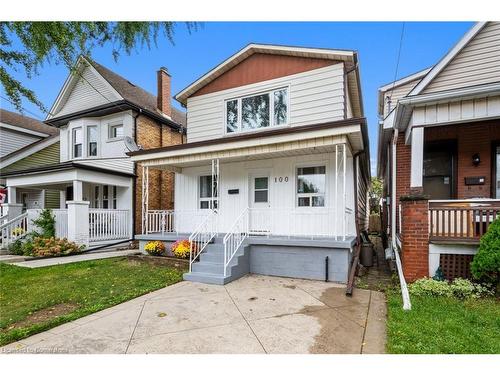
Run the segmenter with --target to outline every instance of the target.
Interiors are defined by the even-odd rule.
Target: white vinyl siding
[[[56,111],[52,117],[57,117],[102,105],[121,99],[106,81],[91,67],[86,67],[81,74],[81,76],[76,73],[80,79],[77,82],[75,86],[72,90],[62,108],[56,108]]]
[[[20,149],[29,145],[41,139],[40,137],[35,136],[23,133],[13,131],[0,127],[0,157],[2,157]]]
[[[216,92],[189,98],[187,102],[187,117],[188,121],[187,136],[188,142],[200,141],[223,137],[225,133],[225,101],[234,98],[271,90],[282,87],[289,87],[289,101],[288,122],[289,126],[296,126],[342,120],[345,116],[344,79],[343,63],[329,66],[301,73]]]
[[[336,201],[335,196],[335,152],[325,154],[307,155],[285,157],[263,160],[241,162],[221,163],[220,170],[219,228],[222,233],[226,232],[245,208],[249,206],[252,192],[250,177],[258,171],[264,170],[269,171],[268,201],[271,209],[300,210],[304,213],[313,212],[318,214],[317,219],[317,226],[330,225],[333,231],[335,222],[325,223],[323,214],[328,211],[335,211],[340,224],[345,214],[341,208],[342,204],[342,177],[339,177],[339,187]],[[306,166],[326,166],[326,184],[325,207],[296,207],[296,173],[297,167]],[[177,209],[196,212],[204,211],[198,209],[199,201],[199,176],[210,174],[210,165],[205,167],[187,167],[182,169],[182,173],[175,173],[175,200]],[[354,209],[353,166],[352,157],[348,155],[346,164],[347,168],[346,183],[347,207]],[[347,229],[350,235],[355,235],[354,215],[347,215],[348,221]],[[238,194],[229,194],[229,190],[238,190]],[[180,228],[189,232],[192,228]]]
[[[430,93],[459,88],[496,82],[500,82],[500,22],[489,22],[450,62],[429,84],[423,91],[423,93]]]
[[[395,86],[393,90],[389,89],[384,94],[384,118],[390,113],[390,111],[394,109],[397,104],[398,100],[404,97],[420,82],[421,78],[414,80],[398,86]],[[391,104],[389,109],[388,100],[389,96],[391,99]]]

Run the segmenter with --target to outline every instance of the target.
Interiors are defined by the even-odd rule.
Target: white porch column
[[[68,217],[68,240],[76,243],[80,245],[85,245],[87,248],[89,244],[89,209],[90,201],[78,201],[74,200],[72,201],[68,201],[66,202],[68,209],[67,213]]]
[[[82,201],[83,199],[83,183],[82,181],[74,180],[73,183],[73,200],[76,201]]]
[[[410,190],[422,190],[423,186],[423,162],[424,140],[424,127],[412,128],[411,139],[411,169]]]
[[[83,201],[83,181],[73,180],[73,200],[66,202],[68,209],[67,213],[68,215],[68,240],[84,246],[88,247],[89,243],[89,211],[90,201]]]
[[[7,203],[3,203],[3,209],[9,220],[13,219],[18,216],[21,215],[23,206],[22,203],[17,203],[17,192],[16,187],[8,186],[7,189]]]

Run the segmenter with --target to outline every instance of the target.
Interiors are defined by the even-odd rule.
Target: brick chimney
[[[161,66],[157,73],[157,106],[160,111],[167,116],[171,117],[172,113],[171,100],[171,77],[166,68]]]

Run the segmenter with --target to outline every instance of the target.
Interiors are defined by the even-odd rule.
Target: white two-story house
[[[369,157],[367,127],[363,114],[357,56],[356,52],[351,51],[250,44],[195,81],[174,97],[187,108],[187,144],[131,152],[132,159],[142,165],[145,176],[155,170],[168,170],[175,173],[175,211],[151,210],[143,203],[146,214],[141,239],[142,244],[152,239],[163,240],[167,243],[180,238],[189,238],[192,244],[190,273],[185,275],[185,279],[224,284],[247,272],[275,275],[347,281],[349,265],[357,234],[366,224],[366,199],[369,176]]]
[[[66,237],[86,245],[92,245],[132,239],[136,226],[139,231],[141,226],[140,197],[144,185],[137,167],[126,153],[128,149],[124,139],[128,137],[144,149],[182,143],[185,132],[185,114],[173,108],[170,102],[170,76],[164,67],[157,72],[158,86],[158,97],[153,95],[91,59],[81,56],[65,82],[44,123],[59,132],[60,154],[59,162],[18,170],[2,172],[1,177],[5,179],[9,198],[7,205],[12,219],[22,214],[22,202],[16,201],[17,191],[25,189],[32,191],[47,189],[59,192],[58,207],[52,207],[56,216],[59,237]],[[158,209],[173,209],[173,176],[167,172],[157,172],[149,182],[152,186],[163,185],[163,190],[150,189],[150,207]],[[19,220],[30,220],[22,215]]]

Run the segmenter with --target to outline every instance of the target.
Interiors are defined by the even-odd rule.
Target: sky
[[[250,43],[260,43],[310,47],[357,50],[359,57],[361,82],[365,115],[368,120],[372,174],[375,174],[377,153],[377,88],[394,80],[424,69],[433,65],[448,52],[474,23],[468,22],[405,22],[401,50],[399,48],[403,22],[244,22],[205,22],[195,31],[189,32],[182,22],[176,26],[173,45],[164,38],[159,38],[157,47],[141,48],[129,55],[122,53],[117,62],[112,57],[110,45],[95,49],[91,56],[98,62],[152,93],[156,95],[156,72],[161,65],[167,67],[172,76],[172,96],[177,93],[212,68]],[[13,75],[27,87],[34,91],[48,109],[52,106],[68,74],[68,70],[62,65],[45,64],[39,71],[39,75],[28,79],[21,72]],[[22,104],[26,110],[26,115],[42,120],[46,117],[37,107],[26,101]],[[0,104],[3,109],[15,110],[10,103],[2,99]],[[396,71],[399,50],[400,54],[399,67]],[[1,96],[6,97],[4,90],[0,88]],[[174,99],[174,106],[182,108]]]

